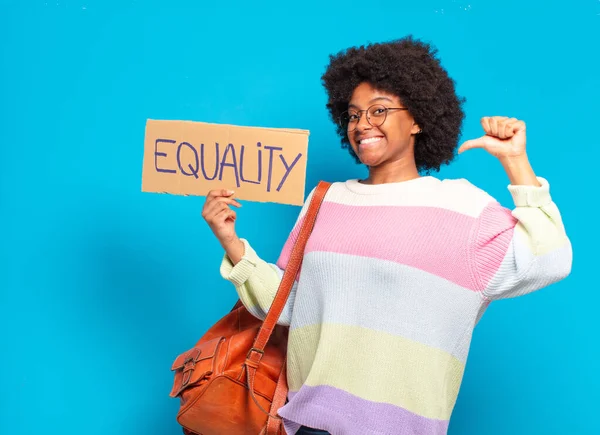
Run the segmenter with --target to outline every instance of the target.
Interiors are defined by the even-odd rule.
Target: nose
[[[357,124],[356,128],[356,132],[361,132],[373,128],[370,124],[367,119],[367,113],[363,113],[360,117]]]

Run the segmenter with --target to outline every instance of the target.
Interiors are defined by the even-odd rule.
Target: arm
[[[485,298],[494,299],[518,296],[539,289],[566,277],[571,272],[572,258],[572,248],[564,228],[559,210],[551,198],[547,181],[536,176],[530,164],[525,150],[526,140],[526,124],[514,118],[498,117],[486,117],[480,120],[486,136],[465,142],[459,149],[459,153],[472,148],[482,148],[499,159],[504,168],[511,183],[508,187],[516,207],[511,211],[502,207],[492,199],[475,222],[472,234],[472,248],[471,253],[474,279]]]
[[[277,292],[293,246],[298,236],[301,225],[314,191],[308,196],[276,264],[266,262],[258,256],[247,240],[236,237],[237,241],[223,245],[225,251],[220,268],[221,276],[231,282],[235,287],[240,299],[246,308],[257,318],[264,320]],[[283,311],[277,323],[283,325],[289,325],[297,288],[297,280],[293,286]]]
[[[223,256],[220,268],[221,276],[233,284],[241,301],[251,314],[260,319],[264,320],[279,287],[284,271],[275,264],[268,263],[259,257],[246,239],[240,239],[244,252],[237,263],[232,262],[227,253]],[[295,297],[296,285],[294,285],[279,320],[277,324],[289,325],[291,318],[291,310]]]
[[[508,188],[516,205],[512,211],[501,206],[495,201],[490,201],[476,221],[472,233],[472,266],[477,285],[486,299],[497,299],[514,297],[529,293],[547,286],[564,278],[571,272],[572,251],[570,242],[565,232],[560,213],[549,192],[549,184],[544,178],[536,177],[536,181],[540,186],[510,184]]]

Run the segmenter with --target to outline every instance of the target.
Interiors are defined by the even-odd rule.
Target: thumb
[[[485,148],[487,144],[487,136],[483,136],[479,138],[466,141],[460,146],[458,150],[458,154],[460,154],[464,152],[465,151],[476,148]]]

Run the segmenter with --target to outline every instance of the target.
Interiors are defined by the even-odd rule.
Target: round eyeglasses
[[[339,120],[340,126],[350,132],[354,131],[357,127],[360,121],[363,112],[366,112],[366,117],[369,124],[374,127],[381,126],[385,121],[389,110],[407,110],[409,109],[404,107],[398,108],[389,108],[379,104],[370,106],[367,110],[356,110],[352,109],[344,112],[340,115]]]

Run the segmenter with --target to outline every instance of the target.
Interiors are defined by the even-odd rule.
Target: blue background
[[[481,136],[480,116],[510,115],[527,121],[529,154],[536,173],[549,179],[574,247],[573,274],[566,280],[528,296],[493,304],[476,330],[465,377],[450,427],[450,434],[587,434],[600,433],[598,361],[597,219],[591,210],[597,200],[596,163],[600,157],[598,133],[600,1],[592,0],[530,2],[473,0],[290,2],[114,1],[1,1],[0,6],[0,119],[1,125],[0,214],[2,233],[0,248],[0,434],[180,434],[175,418],[178,400],[169,398],[172,359],[190,346],[236,302],[234,287],[220,278],[218,270],[222,251],[200,214],[204,199],[140,192],[145,119],[180,119],[259,126],[301,128],[311,130],[306,191],[322,179],[335,181],[366,174],[340,146],[325,108],[325,94],[319,79],[332,53],[351,45],[412,35],[433,43],[467,103],[462,140]],[[238,233],[250,240],[263,258],[274,262],[300,208],[294,206],[245,202],[238,216]],[[438,177],[465,177],[511,207],[506,176],[498,162],[482,150],[473,150],[461,156]]]

